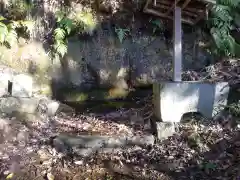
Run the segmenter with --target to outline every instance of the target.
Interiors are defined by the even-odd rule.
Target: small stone
[[[83,165],[83,161],[81,160],[79,161],[78,161],[73,162],[77,165]]]
[[[173,123],[163,122],[156,122],[156,126],[157,134],[158,139],[164,139],[168,137],[173,135],[176,131],[175,129],[175,125]]]
[[[133,144],[140,145],[153,145],[155,140],[155,139],[153,135],[145,135],[141,136],[134,136],[130,139],[129,139]]]
[[[61,104],[57,103],[59,102],[54,101],[50,102],[47,106],[47,114],[50,116],[54,116],[59,108],[59,105]]]
[[[37,151],[37,153],[42,161],[51,159],[52,157],[48,150],[46,149],[41,149]]]
[[[23,74],[19,74],[21,75],[15,75],[17,76],[13,77],[12,94],[12,96],[17,97],[30,97],[32,96],[33,84],[33,80],[31,76],[29,75]]]
[[[60,104],[59,102],[47,99],[42,99],[39,101],[38,110],[41,113],[45,113],[49,116],[54,116],[59,109]]]

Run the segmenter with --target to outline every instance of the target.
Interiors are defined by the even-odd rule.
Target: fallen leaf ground
[[[50,179],[54,177],[54,180],[111,180],[119,179],[123,180],[138,179],[164,180],[199,179],[215,179],[238,180],[240,177],[240,130],[239,119],[228,115],[223,116],[215,121],[211,121],[201,118],[194,117],[192,121],[179,125],[177,133],[167,139],[159,141],[152,145],[118,149],[109,153],[95,154],[90,157],[83,158],[72,155],[67,155],[56,151],[49,143],[49,138],[57,132],[68,132],[74,134],[81,134],[85,133],[92,134],[115,135],[129,135],[143,133],[149,133],[149,126],[144,126],[146,119],[144,119],[144,113],[136,114],[144,110],[131,109],[131,110],[122,109],[120,110],[103,115],[89,114],[59,114],[52,118],[41,116],[37,117],[29,115],[21,115],[17,114],[11,117],[2,115],[0,126],[1,135],[0,140],[0,178],[4,180],[8,174],[13,173],[12,179],[26,180],[32,179],[37,180]]]

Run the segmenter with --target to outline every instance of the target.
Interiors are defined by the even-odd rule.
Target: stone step
[[[123,137],[125,136],[119,137],[104,136],[96,135],[86,135],[76,136],[64,134],[60,134],[55,137],[54,137],[52,141],[52,145],[56,148],[57,151],[68,154],[74,153],[80,156],[85,156],[83,157],[89,156],[97,152],[109,152],[126,147],[134,146],[153,145],[155,140],[154,136],[152,135],[135,136],[129,137]]]

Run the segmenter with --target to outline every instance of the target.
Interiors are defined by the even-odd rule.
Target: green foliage
[[[61,11],[58,11],[55,16],[56,16],[57,22],[57,26],[55,30],[54,31],[54,35],[53,37],[54,41],[53,48],[55,57],[56,55],[60,55],[62,58],[67,52],[67,41],[68,37],[69,37],[75,33],[85,33],[92,34],[92,33],[95,28],[97,24],[97,22],[91,12],[84,11],[78,12],[73,12],[69,14],[65,13]]]
[[[9,47],[13,46],[17,41],[18,37],[17,29],[19,28],[23,28],[27,30],[26,31],[30,28],[27,26],[31,24],[29,22],[21,21],[8,21],[2,16],[0,16],[0,43],[3,44],[7,45]]]
[[[78,12],[74,13],[74,20],[76,24],[76,27],[78,27],[78,31],[80,32],[84,32],[91,35],[92,34],[94,29],[96,28],[97,22],[94,16],[91,12],[84,11],[82,12]]]
[[[239,44],[236,43],[235,39],[231,36],[231,31],[237,28],[235,23],[236,19],[239,15],[238,13],[238,9],[240,5],[240,0],[217,0],[217,4],[212,7],[210,16],[210,20],[209,24],[211,29],[210,32],[212,36],[217,49],[215,52],[216,53],[229,56],[235,56],[237,51],[239,51]]]
[[[158,19],[154,20],[151,19],[150,22],[152,24],[153,28],[152,34],[153,33],[154,35],[157,30],[163,31],[164,30],[164,26],[161,20]]]
[[[54,52],[61,56],[62,58],[67,52],[67,38],[70,34],[73,28],[73,21],[70,19],[66,17],[66,15],[61,12],[59,12],[56,14],[57,22],[57,27],[54,31],[54,42],[53,46]]]
[[[9,3],[8,7],[7,8],[7,16],[9,19],[16,20],[21,20],[26,18],[27,14],[32,8],[32,4],[28,2],[31,2],[27,0],[10,0]]]
[[[229,113],[236,117],[240,117],[240,101],[237,103],[233,103],[227,106],[227,109]]]
[[[120,42],[121,44],[125,38],[130,31],[129,29],[117,28],[115,28],[115,31]]]

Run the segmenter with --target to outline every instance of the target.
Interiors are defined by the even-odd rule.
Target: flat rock
[[[89,135],[73,136],[62,134],[59,135],[53,139],[53,144],[56,149],[61,152],[66,153],[73,152],[77,154],[85,156],[93,153],[97,151],[104,152],[113,150],[119,148],[128,147],[126,146],[144,145],[153,144],[154,142],[154,136],[150,135],[143,136],[125,137],[118,137],[100,136],[94,135],[96,136]]]
[[[30,75],[24,74],[20,74],[13,77],[12,93],[12,96],[17,97],[32,97],[33,85],[33,79]]]
[[[39,100],[36,98],[21,98],[11,97],[8,97],[4,98],[0,98],[0,112],[7,113],[5,114],[10,114],[14,112],[30,113],[34,113],[36,112]]]

